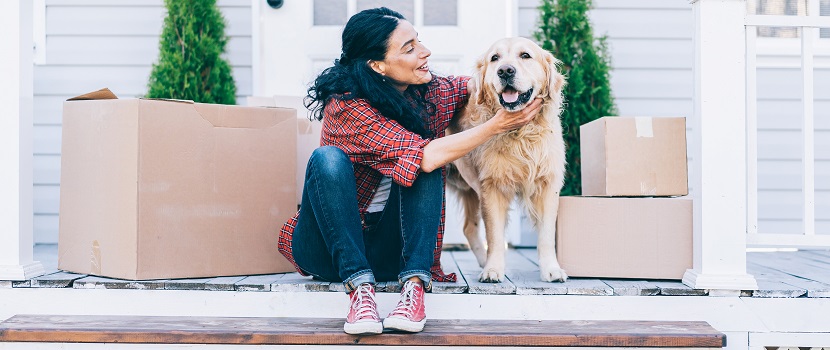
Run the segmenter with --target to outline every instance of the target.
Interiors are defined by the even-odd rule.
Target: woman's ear
[[[385,75],[385,70],[386,66],[384,62],[380,61],[370,60],[369,59],[368,64],[372,70],[379,74],[384,75]]]

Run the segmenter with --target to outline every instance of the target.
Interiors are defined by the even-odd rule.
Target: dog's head
[[[536,97],[541,97],[547,102],[554,101],[557,105],[561,103],[561,95],[565,80],[563,76],[557,71],[557,66],[560,62],[551,54],[529,39],[517,37],[502,39],[494,43],[478,61],[475,77],[478,88],[475,98],[477,104],[486,106],[494,109],[500,106],[510,111],[517,111],[523,109]]]

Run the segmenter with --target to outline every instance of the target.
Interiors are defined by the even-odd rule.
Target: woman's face
[[[383,61],[370,61],[370,64],[375,71],[383,75],[395,85],[400,91],[404,91],[410,85],[428,83],[432,78],[428,64],[428,58],[432,53],[418,39],[418,34],[408,21],[400,20],[397,27],[392,33],[390,37],[386,55]]]

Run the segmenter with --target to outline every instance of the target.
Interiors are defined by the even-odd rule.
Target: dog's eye
[[[529,53],[524,52],[520,54],[520,57],[523,59],[528,59],[532,58]]]
[[[495,55],[491,56],[490,60],[491,62],[495,62],[495,61],[499,60],[500,56],[497,54],[493,54]]]

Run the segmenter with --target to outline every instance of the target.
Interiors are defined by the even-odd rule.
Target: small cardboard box
[[[301,204],[302,194],[304,184],[306,167],[312,152],[320,146],[320,142],[322,127],[322,123],[318,121],[311,121],[309,118],[309,112],[303,104],[303,98],[298,96],[287,96],[277,95],[273,97],[264,97],[252,96],[247,98],[247,105],[252,106],[275,107],[293,108],[297,110],[297,165],[296,172],[297,194],[297,205]]]
[[[59,239],[59,269],[73,272],[133,280],[261,274],[294,271],[294,267],[277,252],[278,228],[296,211],[295,157],[285,154],[294,154],[296,145],[296,114],[294,110],[205,104],[183,101],[140,99],[116,99],[108,90],[86,95],[64,103],[62,148]]]
[[[574,196],[560,198],[556,235],[558,261],[568,275],[574,277],[669,279],[682,279],[686,270],[693,267],[692,199],[688,197],[650,198],[606,198]]]
[[[686,138],[685,118],[681,117],[604,117],[580,126],[582,196],[683,196],[688,194]]]

